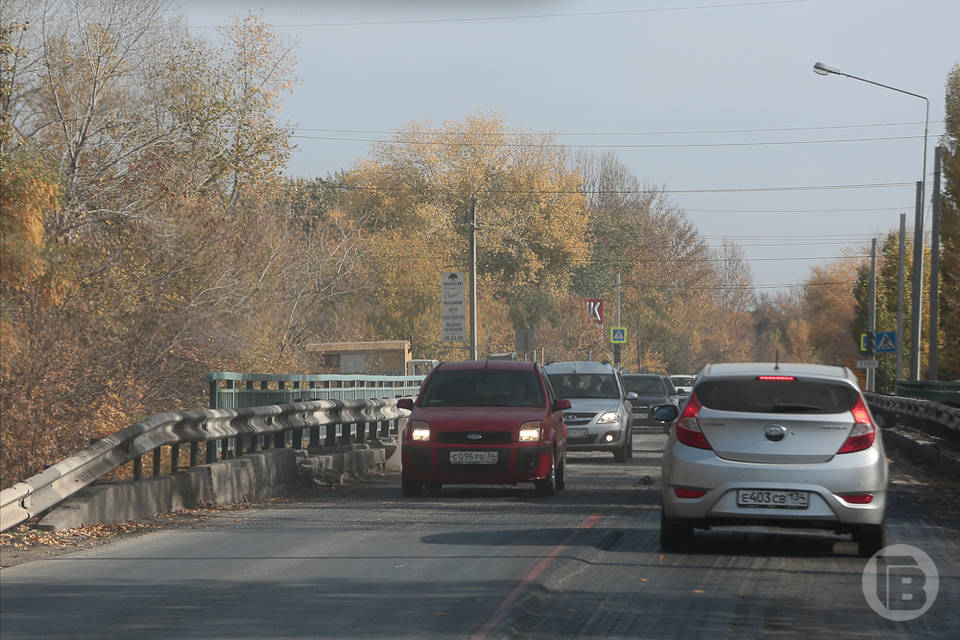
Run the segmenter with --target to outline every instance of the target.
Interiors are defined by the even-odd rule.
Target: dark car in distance
[[[550,496],[565,486],[566,432],[562,411],[571,407],[569,400],[556,398],[548,378],[538,363],[506,361],[441,362],[423,383],[417,399],[404,398],[397,401],[398,407],[412,411],[402,434],[402,492],[406,497],[421,495],[424,486],[437,492],[445,484],[510,484],[532,482],[538,496]]]
[[[655,427],[659,429],[664,429],[663,423],[654,419],[652,412],[654,407],[667,404],[678,404],[676,392],[666,376],[655,374],[625,374],[621,376],[625,389],[629,392],[636,394],[636,398],[631,399],[632,407],[632,426],[635,430],[640,427]]]

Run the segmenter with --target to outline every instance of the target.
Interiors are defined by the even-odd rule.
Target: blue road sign
[[[877,332],[875,348],[876,353],[890,353],[896,351],[896,331],[890,331],[888,332]]]
[[[621,344],[626,343],[626,327],[611,327],[611,333],[610,342],[614,344]]]

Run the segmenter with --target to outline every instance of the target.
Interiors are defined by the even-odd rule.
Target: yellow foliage
[[[44,240],[44,219],[47,211],[56,207],[59,190],[58,185],[47,177],[40,168],[25,161],[15,161],[5,157],[0,173],[0,250],[4,259],[0,262],[0,283],[14,291],[22,290],[43,276],[46,264],[43,258]]]

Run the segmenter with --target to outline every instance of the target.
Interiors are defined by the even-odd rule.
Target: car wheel
[[[627,449],[630,445],[626,441],[621,448],[613,452],[613,458],[614,462],[627,462]],[[629,441],[629,438],[624,439]]]
[[[440,493],[442,489],[442,483],[424,483],[424,488],[432,493]]]
[[[626,460],[632,460],[633,456],[633,445],[632,430],[628,436],[628,441],[626,451]]]
[[[862,557],[871,557],[885,546],[885,533],[883,525],[865,525],[856,531],[854,537],[858,544],[858,554]]]
[[[678,551],[687,547],[691,541],[693,533],[693,528],[689,523],[681,519],[666,517],[661,508],[660,537],[660,546],[662,551]]]
[[[561,490],[565,488],[565,451],[558,466],[556,471],[555,478],[555,486],[557,490]]]
[[[546,478],[534,481],[535,487],[535,495],[542,497],[549,497],[555,495],[557,487],[556,480],[556,461],[552,456],[551,461],[550,469]]]
[[[408,497],[416,497],[422,495],[423,486],[422,482],[411,479],[403,472],[401,478],[403,496]]]

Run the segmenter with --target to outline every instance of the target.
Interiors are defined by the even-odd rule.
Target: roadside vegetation
[[[549,135],[512,129],[503,114],[479,113],[448,123],[410,122],[353,165],[328,176],[290,177],[283,172],[293,147],[291,128],[276,115],[284,97],[297,88],[297,65],[290,42],[255,14],[237,18],[211,39],[196,34],[169,8],[148,0],[66,0],[46,7],[27,0],[8,0],[0,6],[0,296],[0,487],[9,486],[124,426],[160,411],[204,407],[204,373],[220,370],[280,373],[316,373],[303,348],[318,341],[409,339],[417,356],[457,359],[465,353],[439,343],[439,274],[466,266],[470,201],[474,195],[481,226],[478,233],[481,353],[513,351],[515,329],[535,328],[548,359],[611,358],[605,335],[587,317],[581,299],[600,296],[612,303],[617,272],[623,281],[623,318],[632,335],[622,354],[626,367],[661,372],[692,372],[709,360],[773,359],[842,362],[857,358],[856,335],[865,328],[865,265],[848,259],[814,267],[804,287],[776,296],[757,294],[739,246],[712,248],[661,188],[633,175],[614,155],[575,155]],[[943,224],[941,374],[960,377],[960,224],[957,206],[960,184],[960,69],[948,78]],[[881,315],[896,309],[896,239],[893,235],[883,243],[880,295]]]

